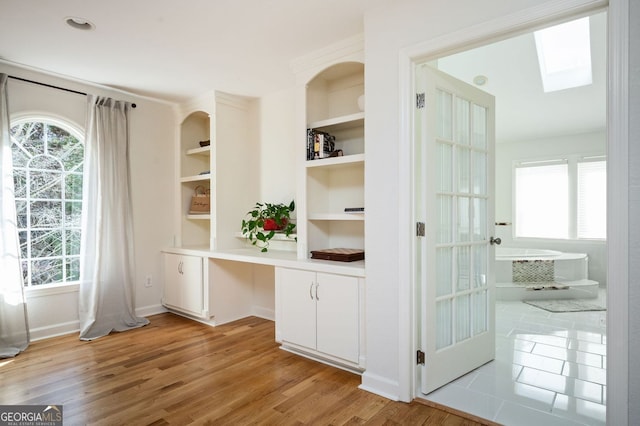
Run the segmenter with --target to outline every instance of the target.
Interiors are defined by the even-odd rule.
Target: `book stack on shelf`
[[[324,132],[309,128],[311,129],[307,129],[307,160],[313,160],[331,157],[335,150],[335,137],[325,132]]]

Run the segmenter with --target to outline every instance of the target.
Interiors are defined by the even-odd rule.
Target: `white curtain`
[[[134,257],[131,200],[130,196],[129,137],[128,124],[129,104],[111,99],[89,95],[88,102],[85,149],[83,201],[83,218],[80,269],[80,340],[90,340],[107,335],[112,331],[123,331],[148,324],[148,320],[136,317],[134,307]]]
[[[0,200],[1,204],[0,225],[0,358],[12,357],[26,349],[29,343],[29,334],[27,318],[26,303],[24,296],[15,205],[11,144],[9,133],[10,128],[7,92],[7,74],[0,74],[0,136],[1,148],[0,155],[1,179]]]

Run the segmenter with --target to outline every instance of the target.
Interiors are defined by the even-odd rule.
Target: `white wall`
[[[261,199],[256,201],[283,203],[288,203],[295,198],[296,188],[296,159],[296,142],[301,142],[296,138],[295,119],[295,90],[292,88],[288,90],[273,93],[260,98],[260,127],[259,131],[260,137],[260,193]]]
[[[107,90],[74,81],[70,81],[0,63],[0,71],[12,75],[80,91],[108,96],[136,103],[138,108],[131,110],[130,128],[131,144],[130,151],[133,207],[134,211],[134,233],[136,264],[135,282],[136,286],[135,305],[139,316],[164,311],[159,302],[163,285],[160,260],[160,249],[172,244],[172,234],[173,173],[158,173],[173,169],[173,146],[176,125],[172,105]],[[83,129],[85,124],[86,100],[84,96],[10,79],[8,85],[10,115],[14,119],[25,114],[37,112],[62,118]],[[39,289],[27,292],[27,303],[30,327],[33,340],[78,330],[78,294],[77,285],[47,290]],[[145,276],[152,276],[152,286],[148,288],[144,286]]]
[[[640,119],[640,62],[640,2],[631,0],[629,17],[630,29],[629,62],[628,72],[630,81],[629,88],[629,210],[629,250],[628,255],[629,273],[628,322],[629,326],[628,335],[629,346],[628,350],[629,362],[628,374],[629,380],[629,425],[640,425],[640,407],[637,403],[640,399],[640,336],[640,280],[640,225],[638,221],[640,214]]]
[[[573,7],[590,6],[590,1],[564,2],[560,0],[539,1],[529,0],[483,2],[481,8],[475,0],[454,0],[446,2],[429,2],[418,0],[395,1],[387,0],[365,14],[366,100],[366,192],[367,312],[367,370],[363,377],[363,387],[391,397],[407,400],[411,397],[411,370],[413,355],[409,349],[412,336],[410,271],[411,267],[408,250],[414,225],[410,222],[410,181],[407,170],[410,164],[407,129],[400,126],[409,122],[409,118],[401,116],[403,110],[399,102],[403,95],[400,91],[401,74],[401,51],[405,48],[422,46],[426,49],[466,37],[469,42],[478,43],[478,39],[470,36],[481,33],[488,35],[497,26],[504,33],[515,30],[504,21],[505,16],[524,25],[535,21],[543,5],[556,14]]]
[[[575,135],[570,135],[539,140],[501,143],[496,144],[496,207],[495,216],[496,222],[513,223],[512,207],[513,203],[513,162],[522,161],[541,160],[551,158],[558,158],[569,155],[604,155],[606,151],[606,132],[604,131]],[[606,243],[601,241],[587,241],[548,239],[513,239],[513,225],[496,226],[496,236],[502,238],[502,246],[513,247],[526,247],[559,250],[565,252],[587,253],[589,257],[589,278],[599,282],[601,286],[606,286]]]

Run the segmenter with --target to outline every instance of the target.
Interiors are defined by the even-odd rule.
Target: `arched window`
[[[18,227],[25,287],[78,281],[81,233],[82,189],[84,150],[82,136],[70,126],[62,122],[38,119],[14,121],[11,131],[14,183]]]

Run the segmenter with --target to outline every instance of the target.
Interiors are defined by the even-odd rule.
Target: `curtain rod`
[[[7,77],[17,80],[30,83],[60,90],[76,94],[87,96],[87,93],[66,88],[45,83],[35,81],[23,78],[10,75]],[[137,104],[133,103],[131,104],[132,108],[136,108]]]

